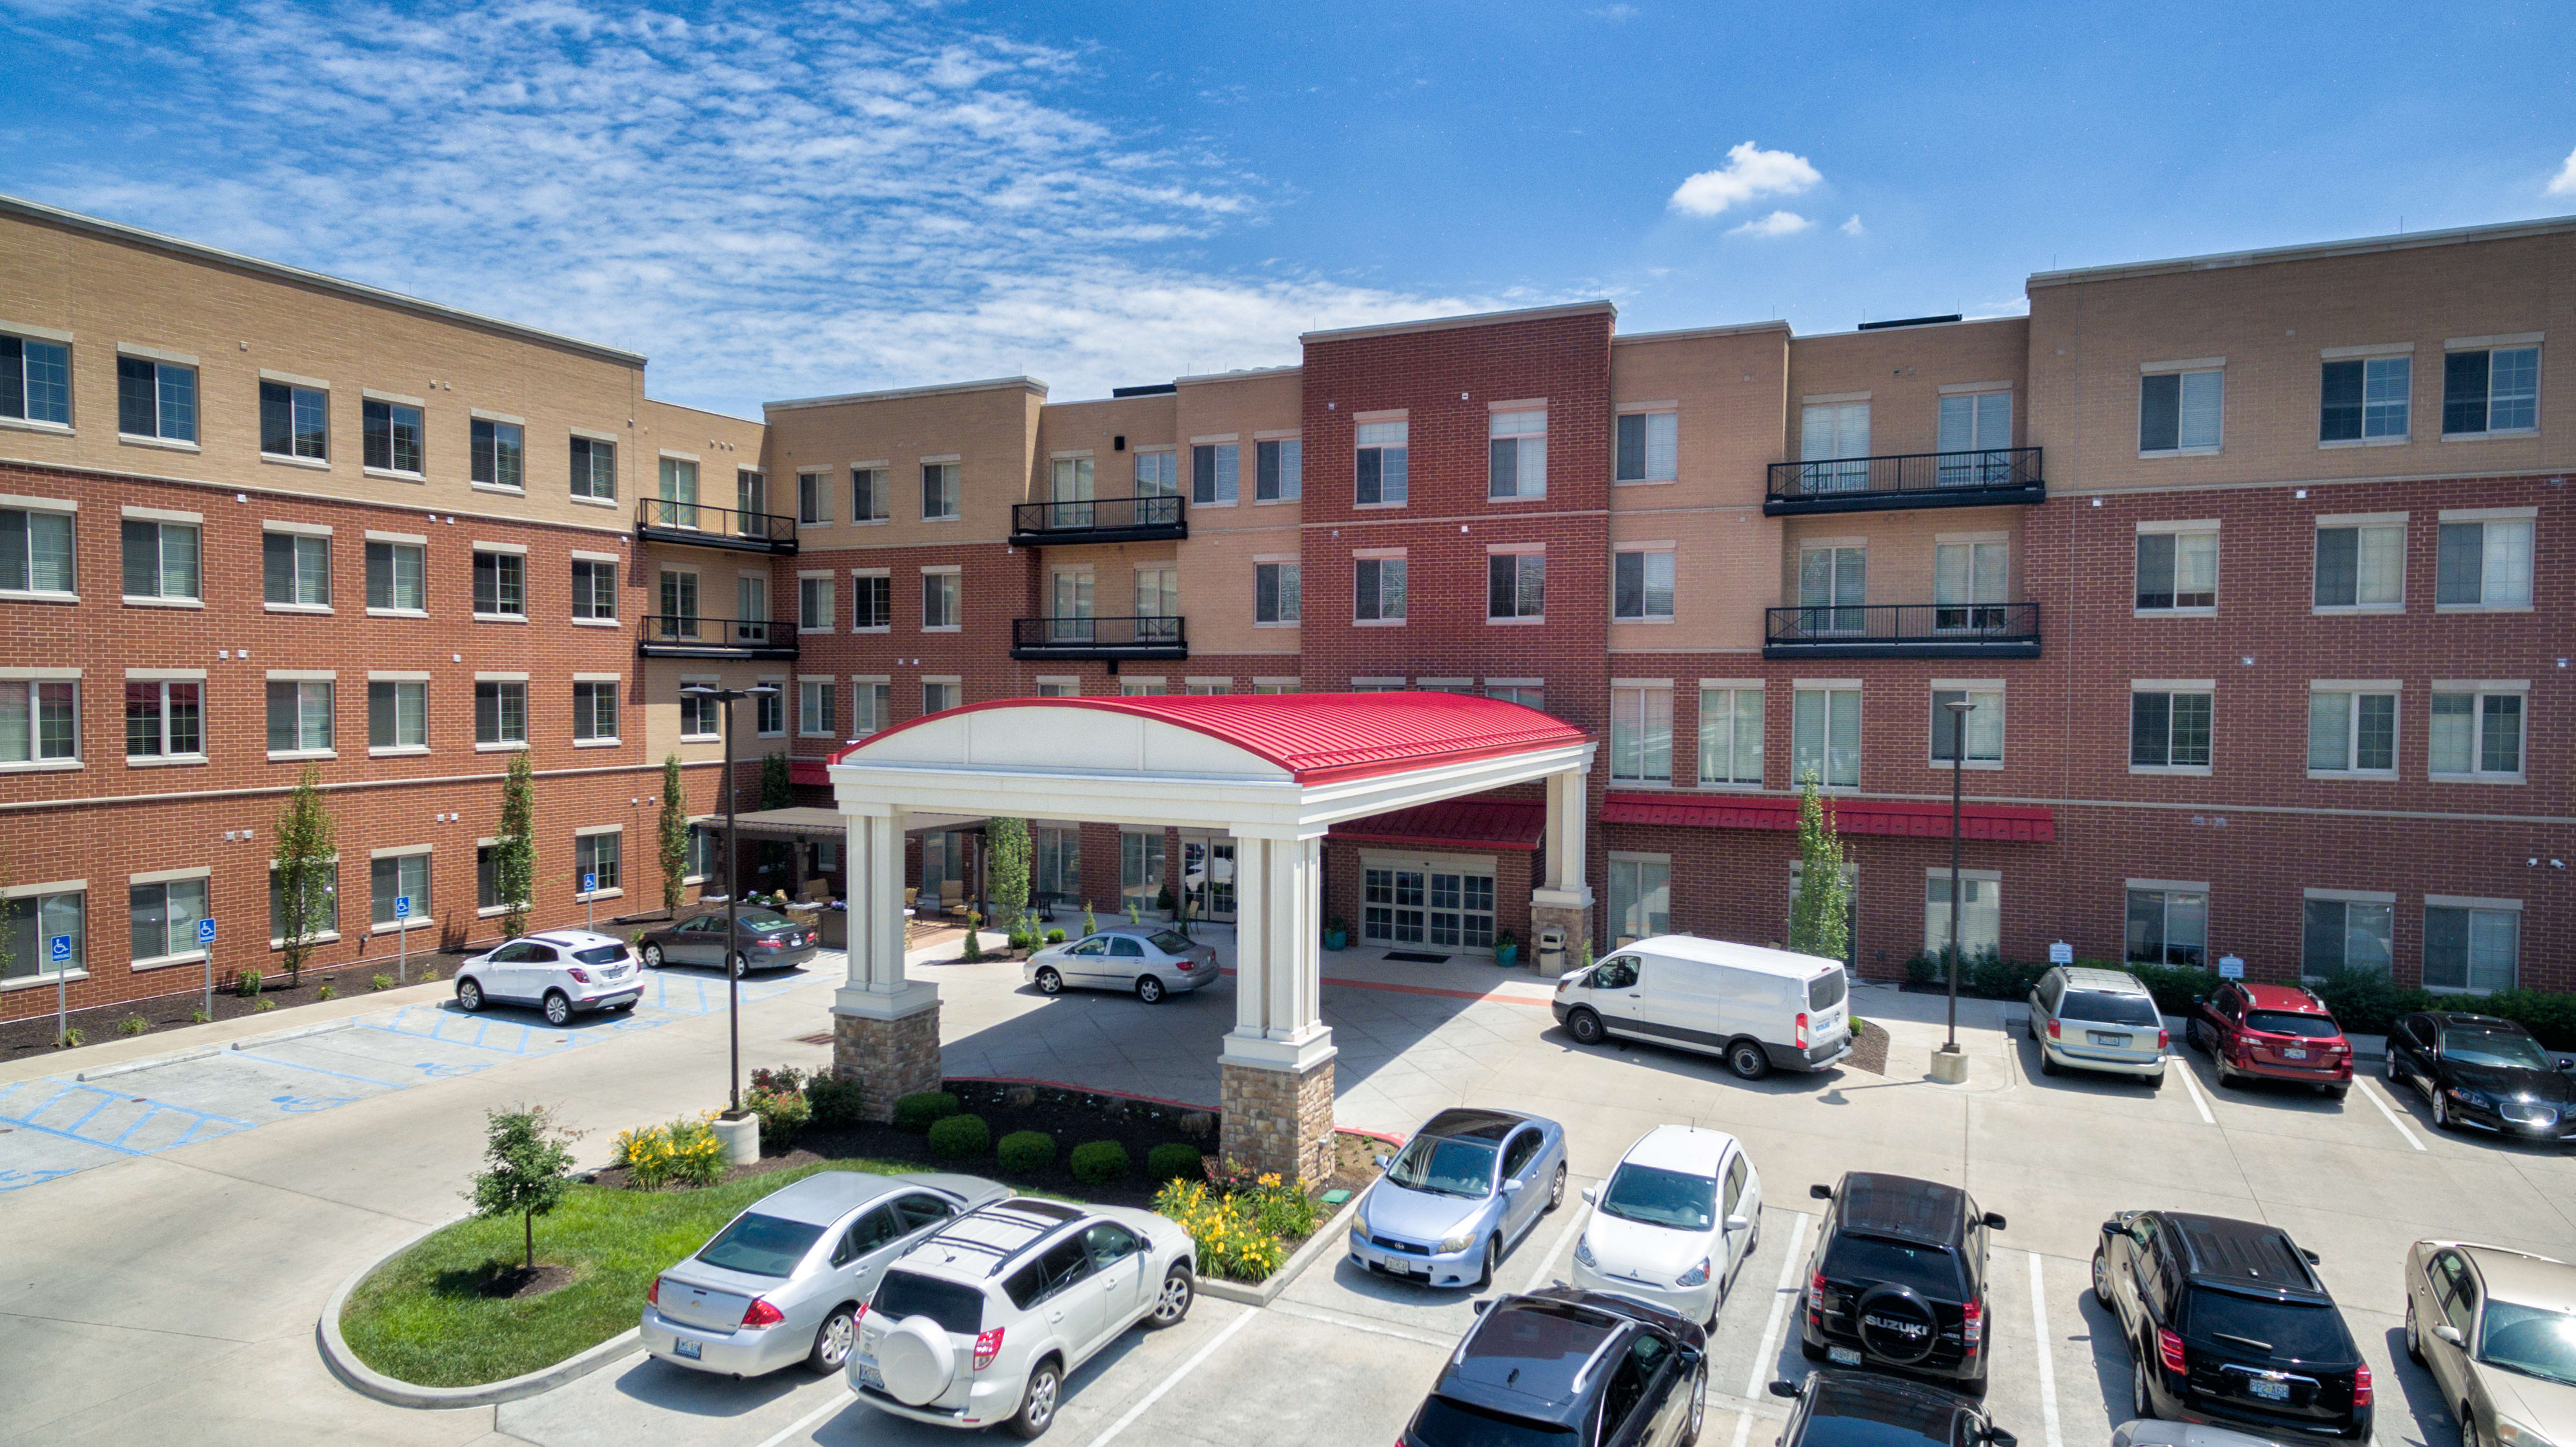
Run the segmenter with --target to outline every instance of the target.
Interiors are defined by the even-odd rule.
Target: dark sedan
[[[2576,1060],[2551,1057],[2522,1025],[2497,1017],[2455,1012],[2425,1012],[2400,1018],[2387,1037],[2386,1066],[2389,1082],[2409,1084],[2428,1100],[2435,1126],[2446,1129],[2465,1127],[2520,1139],[2564,1142],[2576,1136]]]
[[[2015,1435],[1991,1423],[1979,1402],[1931,1385],[1864,1371],[1826,1369],[1809,1372],[1802,1382],[1774,1381],[1768,1390],[1795,1402],[1789,1423],[1777,1441],[1785,1447],[2016,1447]]]
[[[1475,1303],[1480,1316],[1454,1351],[1422,1404],[1397,1440],[1397,1447],[1687,1447],[1698,1440],[1705,1412],[1706,1342],[1701,1327],[1627,1297],[1551,1287],[1538,1292]]]
[[[725,914],[718,909],[645,934],[639,951],[646,966],[658,969],[666,964],[725,965],[729,954],[734,975],[741,976],[753,970],[781,968],[807,963],[819,948],[819,929],[768,909],[754,908],[739,910],[731,950],[726,947]]]

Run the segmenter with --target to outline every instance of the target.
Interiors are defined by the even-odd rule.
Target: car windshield
[[[1435,1395],[1426,1398],[1406,1439],[1423,1447],[1530,1447],[1531,1443],[1556,1447],[1573,1439],[1573,1427],[1525,1419]]]
[[[737,1218],[699,1253],[697,1259],[720,1268],[759,1276],[778,1277],[788,1276],[823,1231],[823,1226],[752,1213]]]
[[[1464,1139],[1417,1136],[1400,1152],[1386,1172],[1386,1179],[1403,1189],[1481,1199],[1490,1194],[1496,1151],[1492,1144]]]
[[[573,952],[573,958],[581,963],[595,965],[611,964],[622,960],[626,954],[625,946],[611,944],[580,949]]]
[[[1706,1231],[1714,1222],[1715,1181],[1709,1177],[1633,1164],[1621,1164],[1598,1200],[1598,1209],[1605,1214],[1633,1222],[1693,1231]]]
[[[1821,1269],[1829,1279],[1838,1282],[1885,1283],[1907,1286],[1936,1299],[1957,1300],[1961,1290],[1956,1257],[1947,1248],[1846,1233],[1836,1238]]]
[[[797,928],[797,924],[786,917],[772,912],[760,911],[743,913],[738,916],[740,927],[747,931],[758,933],[768,933]]]
[[[2358,1360],[2358,1354],[2336,1309],[2328,1304],[2290,1302],[2246,1296],[2217,1288],[2192,1291],[2184,1320],[2184,1331],[2195,1340],[2218,1339],[2222,1348],[2263,1353],[2275,1358],[2314,1363],[2332,1363]]]
[[[968,1285],[901,1270],[890,1270],[884,1275],[869,1306],[879,1319],[893,1324],[914,1316],[925,1316],[953,1335],[973,1335],[980,1332],[985,1298],[982,1292]]]
[[[2576,1314],[2491,1299],[2485,1309],[2478,1353],[2479,1361],[2576,1387]]]
[[[1193,942],[1187,937],[1175,931],[1164,930],[1150,936],[1151,943],[1167,955],[1186,955],[1193,947]]]
[[[2533,1038],[2524,1034],[2476,1028],[2452,1027],[2442,1032],[2442,1053],[2450,1061],[2477,1066],[2548,1070],[2552,1064]]]
[[[2060,1019],[2153,1028],[2162,1023],[2154,1002],[2150,996],[2091,990],[2068,990],[2057,1012]]]
[[[2333,1039],[2340,1035],[2339,1027],[2330,1017],[2292,1012],[2255,1010],[2247,1013],[2244,1027],[2255,1032],[2312,1039]]]

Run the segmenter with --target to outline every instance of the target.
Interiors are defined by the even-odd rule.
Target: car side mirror
[[[1598,1193],[1598,1187],[1583,1187],[1580,1193],[1581,1198],[1587,1205],[1597,1203]]]
[[[1995,1447],[2017,1447],[2017,1437],[2005,1429],[1990,1426],[1985,1429],[1983,1436],[1984,1441]]]
[[[1987,1212],[1982,1215],[1982,1223],[1988,1228],[1994,1230],[2002,1230],[2006,1228],[2006,1219],[2001,1213]]]
[[[2576,1058],[2560,1057],[2556,1062],[2556,1069],[2562,1072],[2576,1071]]]
[[[1384,1154],[1378,1154],[1372,1158],[1375,1166],[1382,1171],[1388,1169],[1391,1163],[1391,1156]]]
[[[2316,1265],[2321,1264],[2321,1256],[2316,1252],[2309,1249],[2301,1248],[2301,1254],[2310,1265]]]
[[[2465,1346],[2465,1340],[2461,1331],[2456,1327],[2446,1322],[2434,1326],[2434,1334],[2439,1340],[2456,1347]]]
[[[1810,1198],[1821,1200],[1829,1200],[1833,1198],[1833,1187],[1821,1183],[1810,1185]]]
[[[1724,1229],[1731,1234],[1749,1230],[1751,1224],[1749,1218],[1741,1214],[1732,1214],[1727,1217],[1724,1224]]]
[[[1515,1194],[1523,1190],[1524,1182],[1517,1178],[1507,1178],[1502,1183],[1501,1190],[1506,1194]]]
[[[1781,1398],[1796,1399],[1802,1392],[1798,1384],[1785,1380],[1774,1380],[1767,1385],[1770,1394]]]
[[[2104,1235],[2126,1237],[2130,1234],[2128,1226],[2117,1218],[2104,1220],[2101,1229]]]
[[[1481,1316],[1486,1313],[1493,1304],[1493,1299],[1480,1299],[1472,1302],[1472,1309],[1476,1315]]]
[[[2190,997],[2190,1002],[2193,1006],[2198,1007],[2205,1004],[2205,996],[2196,994]]]

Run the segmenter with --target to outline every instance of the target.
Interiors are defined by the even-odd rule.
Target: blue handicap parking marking
[[[405,1006],[386,1017],[369,1017],[361,1028],[394,1032],[415,1040],[430,1040],[499,1054],[523,1056],[550,1053],[559,1047],[581,1043],[579,1035],[549,1030],[501,1016],[470,1014],[444,1006]]]
[[[307,1113],[327,1110],[340,1105],[351,1103],[360,1097],[306,1096],[283,1094],[272,1098],[282,1111],[290,1113]]]
[[[0,1119],[10,1124],[9,1138],[0,1141],[0,1169],[36,1169],[29,1162],[46,1163],[68,1158],[72,1169],[83,1169],[119,1157],[154,1153],[249,1127],[247,1121],[75,1081],[48,1079],[20,1083],[0,1091]]]
[[[73,1168],[59,1168],[24,1170],[0,1166],[0,1192],[20,1189],[73,1173]]]
[[[454,1078],[472,1074],[489,1067],[489,1064],[444,1064],[432,1061],[415,1062],[414,1068],[420,1071],[428,1078]]]

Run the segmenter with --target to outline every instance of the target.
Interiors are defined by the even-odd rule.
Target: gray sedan
[[[739,910],[731,955],[733,971],[738,977],[756,969],[782,968],[807,963],[819,948],[819,929],[763,907]],[[725,915],[717,909],[645,934],[639,951],[646,967],[659,968],[666,964],[696,964],[719,967],[726,964]]]
[[[833,1169],[816,1173],[767,1196],[737,1216],[700,1251],[663,1272],[650,1287],[641,1322],[642,1344],[653,1357],[695,1370],[746,1378],[802,1361],[820,1375],[840,1370],[855,1339],[855,1319],[887,1265],[960,1214],[1010,1195],[1008,1188],[984,1178],[941,1174],[890,1176]]]
[[[1220,974],[1213,946],[1193,941],[1173,928],[1118,926],[1066,943],[1048,946],[1033,953],[1024,963],[1024,979],[1045,994],[1054,995],[1069,987],[1098,988],[1132,992],[1145,1003],[1157,1003],[1169,993],[1190,991],[1215,981]]]

